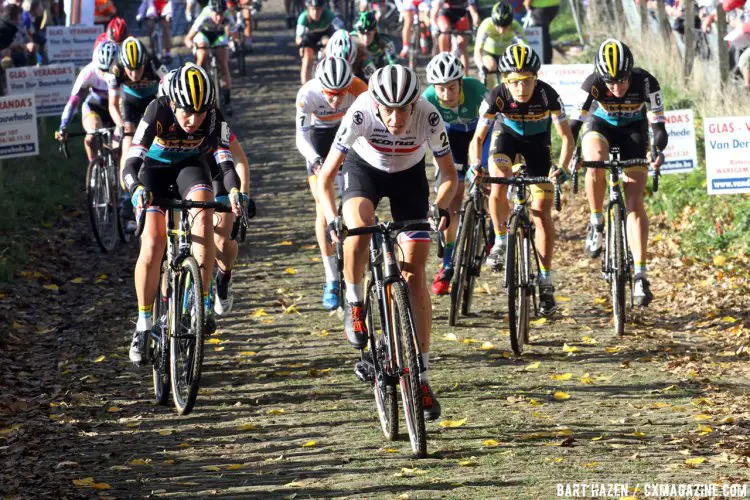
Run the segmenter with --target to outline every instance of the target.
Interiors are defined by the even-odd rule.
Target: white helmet
[[[346,89],[352,82],[353,76],[350,66],[347,61],[340,57],[327,57],[318,64],[315,75],[325,89],[334,90]]]
[[[412,103],[417,100],[420,94],[420,84],[416,73],[412,70],[401,65],[389,65],[375,71],[369,81],[369,94],[376,102],[387,107],[401,107]]]
[[[428,83],[433,84],[444,84],[464,77],[464,68],[459,58],[450,52],[441,52],[430,61],[426,68],[426,74]]]
[[[109,41],[103,41],[98,46],[94,55],[94,61],[99,69],[103,71],[108,71],[115,62],[117,58],[119,50],[118,46],[116,43]]]
[[[330,57],[339,57],[345,59],[352,66],[357,56],[357,47],[355,42],[348,31],[344,29],[339,29],[331,36],[326,47],[326,55]]]

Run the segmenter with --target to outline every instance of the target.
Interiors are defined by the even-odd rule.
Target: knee
[[[164,251],[165,243],[166,243],[163,235],[153,235],[155,234],[148,235],[144,233],[141,239],[141,244],[139,256],[139,260],[150,266],[156,263],[157,260],[161,260]]]

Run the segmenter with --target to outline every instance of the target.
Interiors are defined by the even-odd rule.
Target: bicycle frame
[[[510,190],[514,200],[514,206],[509,219],[509,223],[514,217],[519,219],[530,243],[529,255],[533,257],[536,263],[536,269],[539,269],[539,258],[535,244],[535,225],[531,222],[528,211],[527,187],[520,185],[513,185]],[[506,265],[503,286],[507,288],[509,280],[510,266]],[[537,282],[537,276],[532,274],[529,277],[529,283],[536,288]],[[536,300],[534,300],[534,307],[536,313]]]
[[[631,260],[626,224],[626,214],[624,198],[621,186],[619,159],[620,154],[618,148],[612,148],[612,166],[609,170],[609,181],[608,185],[609,197],[609,202],[607,208],[607,221],[612,220],[611,213],[614,209],[619,211],[623,222],[622,233],[624,246],[624,250],[627,256],[627,263],[629,264]],[[609,282],[611,275],[617,270],[610,265],[612,260],[610,257],[613,251],[611,247],[611,239],[607,234],[614,229],[606,226],[607,235],[605,238],[604,258],[602,262],[602,271]],[[632,275],[629,265],[627,265],[626,274],[631,291],[631,304],[632,302]]]

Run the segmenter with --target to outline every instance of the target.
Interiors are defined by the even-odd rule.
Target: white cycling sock
[[[323,256],[322,259],[324,267],[325,273],[326,282],[330,282],[337,281],[337,260],[335,254],[330,256]]]
[[[153,317],[139,317],[136,324],[136,330],[141,331],[151,330],[153,326]]]
[[[425,370],[425,371],[421,373],[421,378],[422,382],[428,383],[429,381],[429,352],[425,353],[421,353],[422,360]]]
[[[364,296],[363,283],[361,282],[356,284],[345,281],[346,289],[346,299],[348,303],[362,303],[364,300]]]

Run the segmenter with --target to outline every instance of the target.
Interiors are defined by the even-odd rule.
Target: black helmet
[[[305,5],[309,7],[325,7],[327,4],[327,0],[305,0]]]
[[[507,27],[512,23],[513,19],[513,11],[511,6],[502,0],[494,5],[491,13],[491,17],[494,24],[499,27]]]
[[[377,18],[375,12],[370,11],[360,13],[357,19],[354,24],[354,28],[357,32],[361,33],[365,33],[377,29]]]
[[[217,13],[222,14],[227,10],[226,0],[210,0],[209,2],[209,6],[211,10]]]
[[[596,73],[605,81],[609,82],[614,81],[621,81],[627,79],[631,74],[633,67],[633,56],[630,50],[625,44],[618,40],[612,38],[604,41],[600,46],[595,56],[594,64]]]

